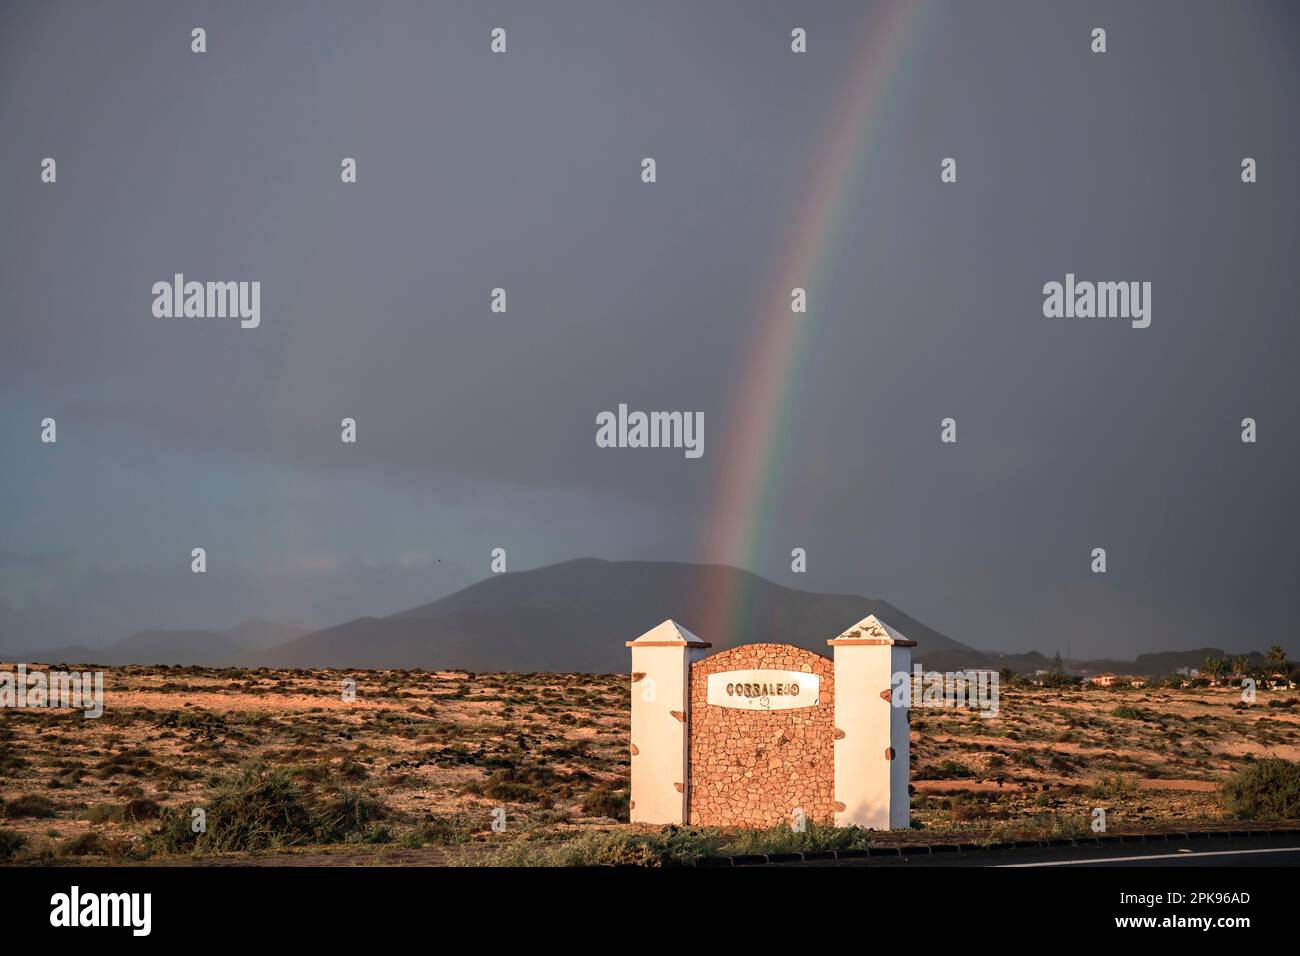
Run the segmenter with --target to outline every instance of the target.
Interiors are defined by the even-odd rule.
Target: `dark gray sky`
[[[850,79],[881,18],[867,3],[593,3],[5,3],[0,10],[0,648],[113,640],[138,627],[224,627],[255,614],[312,627],[422,603],[486,575],[491,548],[506,547],[512,571],[579,556],[701,560],[746,355]],[[837,200],[840,229],[810,287],[808,354],[785,402],[792,417],[758,551],[732,560],[793,587],[881,596],[957,639],[995,649],[1118,655],[1212,644],[1235,650],[1297,644],[1297,397],[1299,12],[1295,3],[927,3],[920,3],[868,127],[870,149]],[[595,413],[618,406],[704,412],[706,454],[596,448]],[[262,322],[153,319],[151,286],[178,271],[195,280],[260,280]],[[1041,287],[1065,277],[1152,282],[1152,324],[1044,318]],[[358,159],[359,183],[339,183],[341,157]],[[339,442],[341,417],[359,420],[358,444]],[[208,548],[209,574],[190,574],[194,546]],[[958,183],[939,184],[939,161],[957,158]],[[957,445],[938,442],[943,417],[958,419]],[[809,53],[788,51],[794,26],[808,29]],[[641,157],[656,157],[659,182],[640,183]],[[57,445],[39,443],[43,417],[58,419]],[[1240,183],[1243,156],[1259,161],[1259,183]],[[508,29],[508,53],[488,52],[494,26]],[[508,289],[508,313],[488,312],[494,286]],[[1089,52],[1092,27],[1107,28],[1108,53]],[[1239,441],[1244,416],[1258,419],[1258,444]],[[208,29],[208,53],[190,52],[192,27]],[[1107,548],[1109,572],[1090,573],[1092,548]],[[808,549],[808,573],[791,574],[789,552]],[[45,156],[57,159],[57,184],[39,181]]]

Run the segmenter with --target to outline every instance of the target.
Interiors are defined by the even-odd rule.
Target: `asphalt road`
[[[1269,837],[1227,837],[1100,846],[1052,847],[960,852],[906,854],[900,857],[874,857],[801,864],[811,866],[932,867],[1008,867],[1025,868],[1048,867],[1177,867],[1200,866],[1294,867],[1300,865],[1300,833]]]

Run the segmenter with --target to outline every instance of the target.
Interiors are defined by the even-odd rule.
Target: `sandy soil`
[[[509,830],[547,835],[626,826],[628,677],[621,675],[468,675],[463,673],[296,671],[127,666],[105,672],[105,714],[96,721],[63,709],[0,709],[0,830],[22,835],[16,862],[169,860],[155,837],[167,816],[211,803],[214,793],[250,762],[285,771],[307,807],[322,806],[346,793],[366,795],[382,812],[347,839],[364,845],[293,849],[295,859],[317,856],[323,865],[417,858],[436,863],[493,840],[493,813],[503,808]],[[912,711],[913,814],[922,835],[996,836],[1077,831],[1097,806],[1106,808],[1112,831],[1200,825],[1224,820],[1217,792],[1224,778],[1264,755],[1300,760],[1300,702],[1294,692],[1264,691],[1247,707],[1233,690],[1048,690],[1003,688],[999,717],[988,721],[963,710]],[[343,680],[356,680],[356,700],[344,700]],[[204,857],[213,864],[251,858],[237,854]]]

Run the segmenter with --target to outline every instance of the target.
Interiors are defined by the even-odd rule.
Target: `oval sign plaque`
[[[707,704],[732,708],[758,710],[781,710],[813,706],[819,703],[820,682],[818,675],[811,673],[764,669],[721,672],[709,674],[707,680]]]

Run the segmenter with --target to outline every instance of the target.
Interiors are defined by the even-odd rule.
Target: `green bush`
[[[26,837],[16,831],[4,829],[0,829],[0,861],[11,861],[27,842]]]
[[[1221,798],[1226,810],[1237,819],[1254,820],[1300,819],[1300,764],[1276,758],[1265,758],[1238,772],[1225,783],[1221,792]]]
[[[0,745],[0,776],[19,776],[20,772],[31,766],[30,761],[14,752],[8,745]]]
[[[140,797],[128,801],[122,808],[122,815],[125,822],[135,822],[159,818],[162,809],[156,801],[148,798]]]
[[[583,799],[581,805],[582,813],[588,816],[605,817],[621,821],[627,821],[629,814],[629,797],[625,792],[593,791],[586,794]]]
[[[419,848],[427,845],[442,846],[450,846],[468,843],[472,838],[472,828],[457,817],[449,815],[439,815],[424,823],[404,839],[405,845],[412,848]]]
[[[1147,713],[1141,709],[1128,704],[1115,707],[1110,713],[1111,716],[1124,719],[1141,720],[1149,719]]]
[[[564,842],[543,842],[520,838],[485,853],[467,853],[462,861],[474,865],[528,867],[586,866],[625,866],[658,867],[693,865],[702,857],[722,855],[776,854],[864,848],[873,834],[869,831],[854,827],[840,827],[809,821],[803,831],[795,832],[785,823],[761,830],[742,830],[725,835],[716,828],[669,826],[658,832],[603,831],[588,833]]]
[[[124,841],[108,839],[98,833],[91,831],[65,840],[55,847],[56,856],[107,856],[121,858],[130,855],[131,849],[129,844]]]
[[[701,857],[717,854],[719,845],[718,831],[708,828],[682,828],[670,826],[657,833],[642,833],[618,831],[588,833],[574,839],[559,843],[536,843],[523,840],[508,843],[488,853],[467,855],[463,861],[472,865],[522,867],[629,866],[658,867],[693,864]]]
[[[285,770],[270,771],[258,764],[251,764],[219,782],[200,805],[206,810],[206,832],[193,833],[190,808],[161,810],[162,826],[153,836],[153,847],[163,852],[237,852],[274,849],[322,843],[353,842],[386,842],[386,831],[372,829],[370,824],[386,813],[381,803],[355,792],[345,792],[318,809],[309,806],[309,797]]]
[[[158,818],[161,813],[161,807],[157,802],[149,798],[137,797],[121,805],[103,803],[90,806],[85,814],[90,823],[98,824],[107,822],[128,823]]]
[[[955,792],[949,799],[948,805],[949,817],[952,822],[969,822],[987,818],[992,815],[993,811],[985,795],[968,792]]]
[[[780,824],[766,829],[741,831],[727,843],[721,852],[728,855],[771,854],[857,849],[867,846],[871,831],[851,826],[837,827],[830,824],[807,821],[804,831],[796,832],[787,824]]]
[[[972,770],[959,762],[947,758],[933,771],[930,778],[937,779],[970,778],[976,776]]]
[[[524,762],[517,765],[508,766],[494,772],[483,782],[474,781],[466,785],[464,791],[502,802],[521,803],[535,803],[545,807],[551,806],[557,797],[567,796],[569,788],[564,784],[564,780],[549,767],[535,762]]]
[[[388,832],[382,829],[372,829],[368,824],[386,817],[386,809],[380,802],[355,791],[346,791],[327,803],[318,813],[315,828],[315,842],[329,843],[350,841],[365,842],[389,842],[382,836]]]
[[[44,818],[53,817],[57,811],[57,806],[49,798],[36,794],[28,794],[4,802],[0,807],[0,815],[10,818],[28,817],[33,818]]]
[[[1093,797],[1114,800],[1132,795],[1137,789],[1137,785],[1135,781],[1117,775],[1113,777],[1103,776],[1094,781],[1091,787],[1090,792]]]
[[[116,804],[101,803],[90,806],[86,812],[86,819],[93,824],[101,824],[107,822],[122,822],[124,813],[123,806]]]

